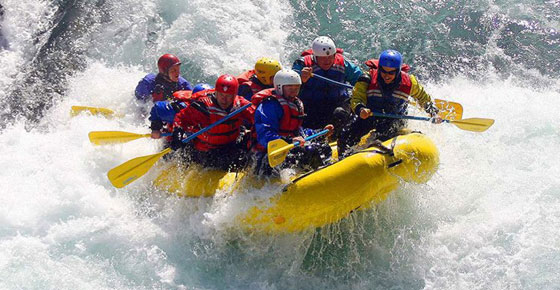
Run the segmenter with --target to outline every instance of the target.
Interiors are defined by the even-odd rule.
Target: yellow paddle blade
[[[494,124],[494,120],[492,119],[478,118],[467,118],[469,119],[455,120],[450,120],[449,122],[455,125],[461,129],[476,132],[483,132],[485,131]]]
[[[150,137],[150,134],[139,134],[127,132],[117,131],[93,131],[88,134],[91,143],[98,145],[124,143],[141,138],[146,137]]]
[[[439,99],[435,99],[434,102],[435,105],[439,110],[438,116],[442,118],[442,119],[455,120],[461,120],[462,118],[463,112],[463,108],[461,104],[459,103],[448,101],[443,100]]]
[[[438,116],[443,119],[452,120],[458,120],[462,119],[463,109],[462,105],[459,103],[438,99],[434,99],[434,104],[439,110]],[[410,105],[411,104],[415,106],[419,106],[419,104],[414,101],[410,101]]]
[[[101,108],[82,106],[72,106],[71,109],[71,115],[74,116],[78,115],[82,112],[87,111],[91,113],[93,115],[98,115],[98,114],[102,115],[106,117],[110,117],[114,116],[114,111],[111,110],[106,108]]]
[[[269,165],[272,167],[276,167],[284,161],[290,149],[294,147],[294,144],[289,144],[281,139],[278,139],[268,142],[267,148]]]
[[[163,156],[172,150],[168,148],[159,153],[135,158],[128,161],[110,170],[107,175],[109,179],[113,186],[117,188],[121,188],[125,186],[139,178],[145,174],[148,170],[152,168],[155,163]]]

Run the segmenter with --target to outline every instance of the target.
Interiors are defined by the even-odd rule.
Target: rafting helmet
[[[398,51],[389,49],[382,52],[379,57],[379,69],[383,66],[387,67],[394,68],[397,70],[397,74],[400,72],[402,64],[402,56]]]
[[[220,76],[217,80],[215,84],[216,91],[227,94],[231,94],[236,95],[238,90],[238,86],[239,86],[237,79],[233,76],[228,74],[225,74]]]
[[[275,74],[273,82],[274,84],[275,90],[279,95],[283,95],[283,86],[288,85],[301,85],[302,83],[301,79],[299,74],[293,70],[289,69],[282,69]]]
[[[170,54],[163,54],[158,60],[158,65],[159,73],[163,74],[167,74],[170,68],[175,65],[180,65],[181,63],[179,59],[174,55]]]
[[[333,40],[330,38],[326,36],[318,36],[312,43],[312,47],[313,55],[316,56],[327,56],[334,55],[336,52],[336,47]]]
[[[267,57],[263,57],[258,59],[256,63],[254,68],[256,73],[257,79],[263,84],[268,86],[272,84],[272,79],[277,72],[283,68],[278,61]]]
[[[207,89],[211,89],[214,88],[210,85],[206,83],[200,83],[196,85],[195,85],[192,91],[192,94],[194,94],[200,91],[207,90]]]

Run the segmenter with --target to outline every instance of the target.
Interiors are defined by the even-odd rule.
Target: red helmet
[[[215,86],[215,90],[226,94],[237,94],[239,84],[238,83],[237,79],[233,76],[228,74],[224,74],[219,77],[216,82]]]
[[[180,65],[181,63],[179,59],[174,55],[170,54],[163,54],[158,60],[158,65],[159,73],[166,74],[167,74],[169,69],[174,65]]]

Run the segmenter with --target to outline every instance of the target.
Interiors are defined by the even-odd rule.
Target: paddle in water
[[[289,151],[294,147],[299,145],[299,141],[289,144],[282,139],[277,139],[272,141],[268,142],[267,148],[269,165],[272,167],[276,167],[284,161]],[[330,130],[326,129],[319,132],[309,136],[305,138],[305,141],[308,141],[323,135],[327,134]]]
[[[142,176],[153,167],[156,162],[162,157],[172,150],[168,148],[158,153],[135,158],[124,163],[108,171],[108,178],[112,185],[118,188],[121,188],[129,184]],[[187,143],[202,134],[238,114],[252,105],[251,103],[245,105],[212,124],[182,140],[183,143]]]

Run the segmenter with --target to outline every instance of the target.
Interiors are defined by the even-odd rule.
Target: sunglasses
[[[396,74],[398,70],[394,69],[396,70],[388,71],[383,69],[383,67],[379,67],[379,69],[382,73],[394,75]]]

